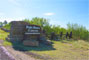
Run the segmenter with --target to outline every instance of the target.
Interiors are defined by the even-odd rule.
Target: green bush
[[[76,24],[67,24],[68,28],[67,30],[70,31],[74,32],[73,33],[73,38],[79,39],[88,40],[89,42],[89,31],[84,27],[80,25]]]
[[[2,28],[4,28],[10,30],[11,24],[9,23],[7,24]]]

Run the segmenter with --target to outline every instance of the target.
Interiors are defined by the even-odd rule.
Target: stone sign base
[[[48,42],[45,35],[42,31],[41,27],[37,25],[32,25],[26,22],[22,21],[12,21],[11,24],[10,34],[7,39],[8,40],[12,42],[20,42],[27,46],[39,46],[39,42],[40,43],[50,44],[49,40]],[[27,28],[26,29],[26,27],[27,27]],[[32,34],[31,35],[31,33],[32,33]],[[39,33],[39,34],[38,35],[38,33]]]
[[[23,43],[25,46],[39,46],[39,42],[38,41],[28,40],[24,40]]]

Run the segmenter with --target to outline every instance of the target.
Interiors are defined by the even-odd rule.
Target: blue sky
[[[88,30],[89,28],[89,14],[88,10],[89,12],[89,7],[88,0],[0,0],[0,21],[9,20],[7,21],[18,20],[26,19],[24,18],[30,19],[34,17],[41,17],[49,19],[50,24],[61,25],[61,27],[66,27],[66,24],[69,23],[75,23],[85,26]]]

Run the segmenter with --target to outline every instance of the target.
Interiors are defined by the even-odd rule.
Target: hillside
[[[48,60],[52,59],[50,60],[54,59],[52,60],[88,60],[89,58],[89,42],[87,42],[83,40],[72,40],[68,41],[66,40],[62,40],[60,41],[52,41],[53,43],[52,47],[48,46],[47,48],[47,46],[33,47],[28,47],[20,46],[18,47],[23,47],[24,49],[28,49],[28,51],[26,52],[30,53],[31,52],[37,54],[41,56],[44,56],[46,59],[46,57],[50,57],[50,59],[48,59]],[[4,40],[4,41],[3,45],[6,46],[13,46],[11,42],[6,41],[5,39],[9,33],[3,32],[5,31],[0,30],[0,39],[3,40]],[[33,56],[33,57],[37,58],[41,58],[39,57],[37,57]]]

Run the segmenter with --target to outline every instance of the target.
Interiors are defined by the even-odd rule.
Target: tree
[[[0,27],[4,26],[3,25],[2,21],[1,23],[0,21]]]
[[[7,23],[6,19],[3,24],[6,25]]]
[[[24,19],[23,21],[30,23],[30,20],[28,19]]]
[[[49,25],[49,23],[47,19],[43,18],[34,17],[36,18],[32,18],[32,21],[31,19],[30,24],[34,24],[39,25],[42,27],[47,26],[45,25]]]
[[[67,27],[68,32],[72,31],[73,33],[73,38],[86,40],[89,40],[89,31],[83,26],[76,24],[67,24],[68,29]]]

